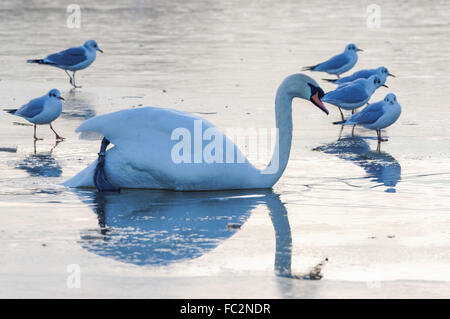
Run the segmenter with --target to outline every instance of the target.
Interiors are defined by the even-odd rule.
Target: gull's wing
[[[15,116],[16,115],[26,118],[32,118],[42,112],[44,105],[45,101],[44,100],[45,97],[40,97],[30,101],[30,102],[24,105],[15,112]]]
[[[358,83],[350,83],[350,84],[338,87],[336,90],[326,93],[322,101],[330,103],[337,103],[341,102],[348,103],[356,103],[365,100],[370,97],[367,92],[364,86]]]
[[[333,70],[338,69],[347,64],[350,62],[350,58],[344,53],[335,56],[326,61],[315,66],[314,69],[316,71],[320,71]]]
[[[376,74],[376,70],[369,69],[367,70],[361,70],[356,72],[349,76],[340,78],[336,83],[342,83],[351,82],[358,79],[363,78],[368,78],[372,75]]]
[[[81,47],[76,47],[65,50],[58,53],[52,54],[46,57],[44,60],[46,63],[64,67],[64,66],[68,67],[76,65],[86,60],[87,57],[85,48],[80,46]]]
[[[360,124],[370,124],[374,123],[384,114],[383,107],[384,101],[382,101],[375,103],[371,104],[362,110],[362,111],[355,114],[350,117],[345,123],[345,125]]]

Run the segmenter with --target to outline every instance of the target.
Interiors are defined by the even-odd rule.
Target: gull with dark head
[[[34,63],[48,65],[56,67],[64,70],[69,77],[71,85],[75,88],[79,88],[82,86],[77,86],[75,82],[75,72],[86,68],[92,64],[95,60],[97,51],[103,53],[95,40],[88,40],[81,46],[71,48],[57,53],[51,54],[46,57],[42,59],[31,59],[26,61],[29,63]],[[72,76],[67,72],[72,70]]]
[[[358,71],[349,76],[344,77],[337,79],[324,79],[324,80],[332,83],[335,84],[341,85],[345,83],[349,83],[361,78],[367,79],[368,78],[373,75],[377,75],[385,78],[389,76],[394,77],[396,77],[394,75],[390,73],[386,67],[378,67],[380,68],[372,69],[367,69]]]
[[[376,130],[377,134],[378,142],[384,142],[388,140],[381,137],[381,130],[391,125],[396,122],[399,117],[401,113],[401,107],[397,100],[395,94],[389,92],[383,100],[375,103],[370,104],[365,108],[361,111],[353,115],[346,121],[341,124],[346,125],[360,125],[368,129]]]
[[[329,74],[335,74],[339,79],[341,74],[346,72],[350,70],[357,63],[358,59],[357,52],[364,50],[358,48],[355,44],[348,44],[343,52],[333,57],[326,61],[312,66],[306,67],[302,70],[316,71],[325,72]]]
[[[52,126],[52,122],[58,118],[62,111],[62,104],[61,100],[65,99],[60,95],[60,91],[56,89],[52,89],[46,94],[38,98],[32,100],[18,109],[5,109],[3,110],[9,113],[21,117],[34,124],[34,139],[38,140],[36,133],[36,126],[38,125],[49,124],[51,129],[55,134],[56,140],[63,140],[64,138],[59,135],[55,131]]]
[[[353,82],[339,86],[336,90],[326,93],[323,99],[323,101],[334,105],[338,107],[343,121],[345,120],[341,109],[350,110],[353,112],[358,108],[368,103],[375,90],[382,86],[387,87],[384,83],[386,78],[381,78],[377,75],[373,75],[367,79],[359,79]]]

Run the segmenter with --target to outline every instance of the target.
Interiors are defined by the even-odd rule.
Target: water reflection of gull
[[[278,195],[269,190],[204,192],[178,192],[147,190],[124,190],[120,193],[100,193],[84,190],[76,190],[87,202],[91,202],[98,216],[100,229],[83,231],[81,235],[81,243],[84,248],[95,254],[138,265],[166,265],[176,262],[197,258],[212,250],[239,230],[226,226],[245,223],[254,208],[263,204],[268,207],[276,235],[275,272],[279,276],[305,279],[293,275],[291,270],[292,256],[292,237],[287,212]]]
[[[351,161],[364,169],[367,175],[367,178],[376,183],[389,187],[386,191],[389,192],[395,192],[395,187],[401,179],[401,167],[399,162],[392,156],[386,152],[376,151],[372,151],[366,141],[359,137],[351,137],[347,138],[344,138],[332,143],[317,147],[315,150],[322,151],[328,154],[333,154],[342,159]]]
[[[75,92],[75,90],[70,90],[67,94],[67,98],[63,108],[63,113],[62,111],[61,117],[67,119],[72,119],[85,120],[90,118],[96,116],[96,112],[93,108],[89,98],[85,96],[85,93],[79,92]]]
[[[59,177],[62,173],[62,169],[61,167],[52,155],[52,151],[60,143],[58,142],[54,145],[49,152],[36,153],[36,140],[34,146],[34,153],[27,156],[16,164],[16,168],[26,171],[30,176],[56,177]]]

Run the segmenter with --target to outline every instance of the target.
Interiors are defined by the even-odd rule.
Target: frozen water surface
[[[53,125],[66,140],[55,146],[53,134],[48,127],[38,127],[38,136],[45,138],[33,145],[31,126],[12,125],[22,120],[1,112],[0,121],[0,297],[267,297],[271,298],[374,297],[450,297],[450,184],[449,25],[450,7],[448,1],[377,1],[381,9],[381,29],[367,28],[367,2],[320,1],[313,4],[305,1],[112,1],[104,2],[78,1],[81,7],[81,29],[66,28],[66,7],[51,1],[3,1],[0,5],[0,35],[3,45],[0,54],[0,107],[16,107],[56,86],[66,99],[62,116]],[[331,105],[328,118],[306,101],[294,100],[294,137],[289,166],[273,190],[179,193],[163,191],[131,190],[101,196],[92,190],[75,191],[59,185],[96,159],[99,141],[79,140],[74,130],[81,122],[93,116],[126,108],[154,105],[198,113],[222,129],[237,127],[270,128],[274,126],[274,94],[283,77],[340,52],[351,41],[365,50],[354,70],[385,65],[398,78],[388,78],[389,89],[381,88],[372,96],[375,101],[394,91],[404,110],[398,122],[383,133],[391,139],[377,153],[375,133],[359,129],[352,140],[348,127],[338,141],[339,127],[331,125],[340,115]],[[63,71],[25,62],[27,58],[38,58],[94,37],[104,51],[89,69],[77,73],[77,82],[84,87],[73,92]],[[327,257],[328,261],[322,270],[322,280],[300,280],[301,276]],[[79,265],[81,288],[68,288],[73,264]],[[312,73],[326,92],[334,86],[319,80],[327,74]],[[259,164],[268,162],[269,156],[257,160]]]

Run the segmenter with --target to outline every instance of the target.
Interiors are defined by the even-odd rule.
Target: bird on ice
[[[387,68],[382,66],[375,69],[371,69],[361,70],[356,72],[349,76],[344,77],[339,79],[323,79],[323,80],[336,84],[340,85],[346,83],[352,82],[358,79],[363,78],[367,79],[368,78],[373,75],[377,75],[381,77],[389,77],[387,76],[395,77],[395,75],[391,74],[388,70]]]
[[[58,118],[62,111],[62,104],[61,100],[65,99],[60,95],[60,91],[56,89],[52,89],[46,94],[38,98],[32,100],[18,109],[5,109],[3,110],[9,113],[21,117],[34,124],[34,137],[35,141],[39,139],[36,136],[36,125],[49,124],[51,129],[55,134],[56,140],[63,140],[64,138],[57,134],[57,133],[53,128],[51,123]]]
[[[43,59],[31,59],[26,61],[29,63],[34,63],[48,65],[56,67],[64,70],[69,77],[71,85],[75,88],[79,88],[82,86],[77,86],[75,82],[75,72],[86,68],[92,64],[95,60],[97,51],[104,53],[98,46],[97,42],[94,40],[88,40],[81,46],[70,48],[66,50],[56,53],[49,55]],[[72,71],[72,76],[70,75],[68,71]]]
[[[378,75],[374,75],[366,79],[359,79],[353,82],[339,86],[336,90],[326,93],[322,100],[323,101],[338,107],[343,121],[345,120],[341,109],[350,110],[354,111],[355,109],[360,107],[367,103],[374,92],[381,86],[388,87],[384,83],[386,78],[382,79]]]
[[[317,71],[325,72],[329,74],[335,74],[339,79],[341,74],[346,72],[350,70],[356,63],[358,59],[357,51],[364,51],[358,48],[355,44],[348,44],[345,49],[344,52],[333,57],[326,61],[313,66],[306,67],[302,70]]]
[[[389,92],[383,100],[375,103],[370,104],[365,108],[361,111],[353,115],[347,120],[340,124],[347,125],[360,125],[368,129],[376,130],[377,134],[378,142],[384,142],[388,140],[381,137],[381,129],[388,127],[397,121],[401,113],[401,107],[396,98],[395,94]]]

